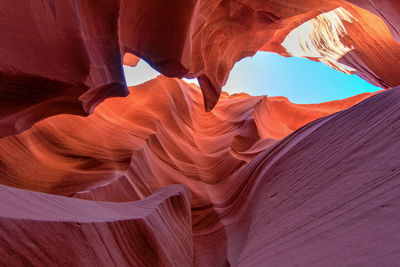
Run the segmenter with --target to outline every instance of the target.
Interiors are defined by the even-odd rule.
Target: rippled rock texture
[[[399,4],[395,1],[288,1],[170,0],[166,1],[108,0],[101,1],[49,0],[44,1],[4,0],[0,2],[1,29],[0,56],[0,264],[15,266],[191,266],[273,266],[378,265],[393,266],[400,261],[399,172],[400,87],[375,94],[364,94],[332,102],[307,105],[293,104],[283,97],[250,96],[246,94],[229,95],[220,91],[235,62],[258,51],[271,51],[286,56],[299,56],[322,62],[340,71],[353,73],[387,90],[399,84]],[[128,89],[123,78],[122,63],[134,67],[141,58],[163,74],[155,79]],[[198,78],[201,88],[183,81],[179,77]]]
[[[0,263],[5,266],[146,266],[191,266],[193,252],[191,236],[190,192],[181,185],[173,185],[162,189],[144,200],[119,204],[115,203],[86,201],[0,186],[1,197],[0,222],[1,243],[0,256]]]
[[[0,139],[1,183],[8,186],[95,201],[101,205],[105,202],[127,202],[134,206],[137,201],[150,197],[161,189],[170,192],[164,187],[174,184],[184,184],[191,192],[191,210],[178,211],[183,204],[174,204],[166,214],[158,214],[163,220],[159,228],[170,228],[169,224],[188,224],[188,219],[184,215],[191,217],[192,243],[184,245],[193,249],[193,255],[188,250],[181,256],[183,262],[187,262],[187,256],[198,266],[216,266],[240,263],[238,257],[244,249],[249,233],[248,224],[253,222],[250,201],[257,196],[261,184],[269,184],[274,175],[264,175],[265,171],[276,168],[266,167],[262,164],[276,164],[290,147],[296,148],[305,134],[312,136],[311,132],[326,122],[311,122],[317,119],[347,108],[371,96],[371,94],[365,94],[342,100],[319,104],[304,105],[294,104],[282,97],[254,97],[244,94],[230,96],[224,93],[216,107],[210,112],[204,111],[200,88],[193,84],[188,84],[180,80],[160,76],[155,79],[132,88],[129,97],[109,99],[99,106],[90,117],[59,115],[40,122],[21,134]],[[325,159],[334,152],[322,150],[316,145],[308,145],[302,153],[309,150],[319,161],[302,158],[284,180],[289,183],[294,179],[307,183],[309,178],[307,172],[314,170],[317,177],[326,171]],[[13,194],[29,194],[24,199],[35,203],[38,196],[49,205],[58,200],[61,205],[93,205],[73,201],[69,198],[36,195],[19,190]],[[19,255],[29,263],[36,263],[32,258],[14,244],[12,253]],[[288,190],[284,187],[273,193],[259,193],[272,199]],[[68,208],[53,211],[51,207],[47,212],[69,217]],[[171,233],[167,242],[187,242],[180,239]],[[15,220],[15,214],[6,209],[5,219]],[[330,167],[335,175],[343,173],[340,168]],[[331,138],[343,138],[351,142],[351,138],[335,134]],[[259,203],[268,210],[270,201],[263,201]],[[37,244],[36,250],[47,249],[44,245]],[[117,235],[124,235],[126,230],[119,228]],[[144,263],[151,261],[154,255],[149,254]],[[155,238],[158,243],[157,233],[145,233]],[[81,223],[77,214],[71,221]],[[99,211],[99,215],[109,216],[107,211]],[[303,190],[300,186],[288,195]],[[133,259],[123,259],[122,263],[130,263]],[[180,218],[176,218],[175,212],[183,213]],[[263,240],[267,240],[269,234],[263,233]],[[49,220],[42,215],[42,224]],[[64,229],[54,225],[56,232]],[[36,206],[46,207],[41,201]],[[14,205],[21,206],[16,200],[10,208]],[[163,216],[172,216],[176,221]],[[33,214],[38,221],[40,215]],[[340,127],[338,131],[347,131]],[[105,265],[104,259],[98,259]],[[352,137],[358,140],[359,135]],[[168,266],[168,261],[162,263]],[[336,145],[331,149],[338,149]]]

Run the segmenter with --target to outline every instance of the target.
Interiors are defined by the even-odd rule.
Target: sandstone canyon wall
[[[59,115],[42,121],[21,134],[0,139],[1,183],[9,186],[89,200],[115,202],[139,201],[172,184],[185,184],[192,194],[191,209],[185,216],[191,216],[192,246],[194,254],[185,253],[179,261],[186,262],[190,259],[197,266],[219,266],[236,262],[237,246],[245,241],[231,241],[231,237],[242,239],[248,235],[247,231],[241,230],[249,215],[247,205],[257,187],[255,182],[266,177],[258,174],[257,159],[268,151],[279,151],[281,146],[287,142],[283,138],[303,126],[309,128],[308,123],[349,107],[373,95],[368,93],[342,100],[319,104],[302,105],[291,103],[284,97],[253,97],[246,94],[233,95],[223,94],[217,106],[210,113],[204,110],[200,88],[193,84],[188,84],[180,80],[160,76],[155,79],[132,88],[129,97],[109,99],[99,106],[90,117]],[[34,264],[33,256],[22,251],[14,243],[12,253],[18,255],[28,263]],[[150,253],[144,260],[117,259],[123,264],[143,261],[143,266],[155,259]],[[160,215],[166,223],[175,223],[163,216],[173,216],[181,206],[175,206],[165,215]],[[36,199],[40,195],[30,195],[21,190],[14,194],[28,194],[24,199]],[[94,257],[88,264],[94,264],[98,261],[105,265],[108,261]],[[77,248],[71,249],[69,257],[80,257]],[[44,197],[49,204],[34,204],[45,207],[54,201],[52,196]],[[57,250],[51,250],[51,259],[61,260],[57,255]],[[66,204],[59,198],[60,205],[76,205],[67,198]],[[3,216],[12,220],[19,219],[12,213]],[[73,223],[93,223],[79,220],[77,215]],[[45,245],[37,245],[36,249],[49,250]],[[125,230],[121,229],[118,235],[125,235]],[[157,98],[152,94],[152,90],[157,90]],[[156,242],[162,242],[154,232]],[[41,223],[45,224],[49,220],[44,217]],[[57,225],[54,231],[63,231]],[[167,241],[174,243],[175,236]],[[63,211],[60,216],[70,216]],[[88,245],[98,248],[99,244]],[[163,261],[163,265],[169,265],[167,261]],[[149,250],[145,244],[142,249]],[[242,233],[238,238],[237,230]],[[134,236],[133,240],[141,240]]]
[[[0,74],[1,93],[0,102],[0,137],[21,132],[43,118],[62,113],[82,115],[91,113],[98,104],[108,97],[124,96],[128,93],[123,76],[122,61],[129,65],[135,65],[137,61],[132,54],[141,57],[166,76],[198,78],[202,89],[206,110],[212,109],[218,101],[221,90],[235,62],[258,51],[271,51],[286,55],[304,56],[321,61],[343,71],[350,71],[383,88],[390,88],[400,84],[397,65],[400,45],[393,37],[398,39],[397,12],[400,8],[397,1],[356,1],[352,3],[330,0],[287,1],[263,0],[239,1],[217,0],[166,1],[106,0],[94,3],[90,0],[42,0],[38,2],[26,0],[5,0],[0,3],[0,15],[3,19],[1,28],[2,40],[0,44],[1,53]],[[305,30],[300,38],[315,46],[311,52],[306,49],[299,54],[282,45],[290,33],[304,23],[313,24],[311,34]]]
[[[101,1],[49,0],[2,0],[0,6],[2,40],[0,44],[0,264],[17,266],[192,266],[271,266],[380,265],[393,266],[400,261],[399,212],[399,150],[400,69],[397,65],[400,55],[398,14],[400,6],[396,1],[340,1],[326,0],[286,1],[172,0],[168,1],[108,0]],[[367,93],[342,100],[307,105],[295,104],[282,97],[252,96],[245,94],[230,95],[220,91],[235,62],[258,51],[271,51],[286,56],[299,56],[322,62],[340,71],[357,75],[384,89],[396,88],[374,94]],[[141,58],[163,74],[141,85],[126,88],[121,63],[134,67]],[[201,87],[181,81],[181,77],[198,78]]]

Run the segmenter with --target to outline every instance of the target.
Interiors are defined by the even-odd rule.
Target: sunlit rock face
[[[190,78],[198,77],[203,93],[206,109],[210,110],[217,102],[222,86],[226,81],[230,71],[235,63],[244,57],[253,55],[257,51],[272,51],[288,56],[293,55],[282,44],[290,33],[303,23],[313,24],[312,31],[314,36],[309,37],[310,32],[302,32],[302,39],[314,39],[319,57],[310,56],[342,71],[356,73],[368,81],[383,88],[390,88],[399,84],[399,74],[396,67],[400,46],[392,37],[386,23],[372,13],[344,1],[304,1],[300,4],[296,1],[268,1],[252,0],[250,1],[198,1],[191,4],[186,0],[184,6],[175,1],[171,13],[168,8],[153,9],[153,2],[148,2],[149,10],[143,17],[130,18],[130,22],[134,24],[138,21],[143,22],[139,28],[129,29],[133,33],[128,36],[133,43],[124,42],[125,51],[134,51],[161,72],[169,76],[184,76]],[[167,18],[173,23],[177,21],[176,14],[186,8],[185,16],[179,18],[187,23],[185,28],[181,24],[175,29],[173,42],[168,34],[171,24],[153,25],[160,18]],[[165,53],[160,53],[159,44],[174,42],[174,46],[163,46],[162,50],[169,50]],[[150,34],[145,25],[152,25],[154,36]],[[151,35],[142,42],[141,36],[147,36]]]
[[[384,88],[390,88],[400,83],[398,71],[395,61],[400,60],[399,53],[393,53],[394,50],[399,51],[400,46],[392,37],[389,31],[382,20],[367,11],[355,6],[338,7],[331,11],[322,14],[302,24],[288,34],[282,44],[285,48],[289,56],[294,56],[303,57],[322,62],[333,68],[346,73],[352,74],[356,74],[374,85]],[[396,60],[386,60],[383,58],[391,58]],[[379,45],[371,44],[372,40]]]
[[[394,265],[400,261],[399,162],[400,87],[375,94],[365,94],[326,103],[307,105],[293,104],[283,97],[252,96],[245,94],[229,95],[220,91],[235,62],[258,51],[271,51],[286,56],[299,56],[322,62],[340,71],[356,74],[370,82],[386,89],[399,85],[399,4],[395,1],[335,1],[291,0],[287,1],[171,0],[165,1],[109,0],[101,1],[49,0],[45,1],[3,0],[0,4],[1,26],[0,56],[0,263],[7,266],[48,265],[105,266],[256,266]],[[135,66],[141,58],[163,74],[155,79],[128,89],[123,78],[122,64]],[[201,88],[183,81],[179,77],[198,78]]]
[[[394,39],[400,42],[400,23],[398,15],[400,11],[400,2],[393,0],[382,1],[376,0],[348,0],[348,2],[352,3],[371,12],[376,15],[383,20],[388,27]]]
[[[185,211],[191,218],[191,243],[185,244],[193,249],[193,254],[188,253],[180,257],[193,257],[193,264],[202,266],[219,265],[229,262],[230,245],[227,233],[236,217],[225,213],[225,209],[231,210],[232,198],[242,198],[244,183],[251,183],[255,177],[244,180],[236,177],[257,155],[280,144],[280,140],[309,122],[347,108],[371,96],[367,93],[346,99],[319,104],[293,104],[283,97],[250,96],[244,93],[230,96],[224,92],[216,107],[210,113],[204,110],[201,91],[195,84],[188,84],[180,80],[160,76],[148,82],[132,88],[129,97],[109,99],[99,106],[90,117],[60,115],[41,121],[21,134],[0,139],[0,183],[9,186],[89,200],[116,202],[138,201],[152,196],[158,190],[172,184],[184,184],[191,192],[191,211]],[[87,205],[67,199],[45,196],[47,202],[56,201],[62,205]],[[30,195],[24,191],[15,191],[15,194],[27,195],[35,201],[41,195]],[[16,247],[14,253],[27,256]],[[169,218],[159,214],[170,225]],[[179,206],[168,212],[178,212]],[[49,213],[54,213],[53,208],[50,204]],[[167,242],[176,242],[174,236]],[[80,223],[78,215],[73,220]],[[23,162],[24,168],[17,166]],[[23,224],[21,230],[29,226]],[[163,242],[156,238],[156,242]]]
[[[194,196],[206,194],[201,187],[203,183],[214,183],[228,176],[259,153],[297,129],[316,119],[347,108],[372,95],[368,93],[341,100],[318,104],[293,104],[283,97],[250,96],[244,93],[230,96],[226,93],[222,94],[220,101],[211,112],[204,111],[200,89],[194,84],[188,84],[181,80],[159,76],[155,79],[132,88],[128,97],[109,99],[99,106],[91,116],[86,117],[67,115],[58,115],[42,121],[20,134],[0,139],[1,183],[10,186],[69,196],[117,180],[121,177],[142,176],[144,188],[137,188],[131,198],[147,196],[167,184],[177,182],[187,184],[188,177],[197,185],[193,188]],[[26,162],[23,169],[14,167],[21,161]],[[150,182],[152,172],[155,180]]]
[[[383,88],[390,88],[399,84],[397,63],[399,59],[399,44],[393,37],[398,38],[398,12],[400,7],[397,1],[355,1],[351,4],[344,1],[293,1],[258,0],[244,1],[200,0],[164,1],[108,0],[93,4],[89,1],[61,0],[49,0],[38,3],[25,0],[3,0],[0,5],[0,16],[4,19],[0,29],[3,37],[0,43],[1,54],[0,73],[0,137],[21,132],[42,119],[60,113],[83,115],[91,113],[98,104],[108,97],[124,96],[128,93],[123,76],[122,63],[133,66],[137,64],[137,55],[166,76],[198,78],[201,86],[206,110],[212,109],[218,101],[222,86],[226,81],[235,62],[260,50],[276,52],[288,56],[303,56],[322,61],[339,70],[355,73],[370,82]],[[299,50],[292,47],[297,45],[312,44]]]

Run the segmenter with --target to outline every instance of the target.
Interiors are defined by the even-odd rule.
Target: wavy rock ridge
[[[226,227],[226,234],[228,238],[228,256],[230,264],[236,266],[283,266],[368,265],[380,265],[395,266],[399,260],[399,200],[400,195],[399,186],[399,107],[400,87],[374,96],[346,110],[315,121],[298,130],[274,146],[261,153],[232,176],[232,180],[242,182],[228,207],[222,207],[219,213]]]
[[[143,84],[131,88],[132,92],[128,97],[110,99],[96,109],[95,113],[88,117],[61,115],[46,119],[21,134],[0,139],[0,150],[2,183],[10,186],[63,195],[70,195],[106,183],[123,176],[143,176],[143,187],[137,193],[141,197],[149,195],[168,183],[185,181],[189,176],[194,182],[207,183],[214,183],[228,176],[259,153],[300,127],[316,119],[349,107],[371,95],[367,93],[343,100],[308,105],[294,104],[282,97],[252,97],[246,94],[234,95],[223,94],[220,102],[212,112],[205,112],[202,107],[201,90],[194,84],[190,85],[178,79],[171,79],[160,76],[155,79]],[[163,181],[146,182],[157,167],[162,175],[161,180],[154,172],[154,179]],[[26,168],[13,168],[19,161],[23,161]],[[152,94],[152,90],[157,90],[157,98]],[[194,192],[203,190],[193,188]],[[167,166],[171,173],[166,172]],[[148,170],[143,170],[147,164]]]
[[[195,266],[223,265],[233,262],[231,246],[238,246],[231,238],[244,238],[247,234],[237,237],[236,230],[231,234],[229,229],[240,229],[241,213],[252,195],[248,192],[254,189],[254,180],[259,178],[253,162],[265,151],[280,145],[280,140],[295,130],[316,119],[347,108],[371,96],[370,92],[343,100],[318,104],[304,105],[294,104],[282,97],[252,97],[246,94],[232,95],[222,94],[220,102],[211,112],[204,112],[200,88],[193,84],[188,84],[180,80],[160,76],[153,80],[131,88],[129,97],[109,99],[99,106],[91,116],[83,117],[68,115],[59,115],[40,122],[21,134],[0,139],[1,183],[10,186],[89,200],[117,202],[137,201],[151,196],[158,190],[172,184],[184,184],[190,189],[192,196],[190,216],[192,222],[193,262]],[[30,256],[16,250],[12,253],[21,254],[32,264]],[[24,168],[17,168],[18,162],[24,162]],[[151,92],[155,90],[159,93],[155,99]],[[186,260],[191,254],[182,255]],[[26,191],[16,191],[22,195]],[[105,265],[105,260],[97,259]],[[175,242],[172,237],[168,242]]]

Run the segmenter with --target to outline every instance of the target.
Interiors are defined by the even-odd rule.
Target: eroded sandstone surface
[[[302,56],[321,61],[339,70],[357,74],[368,81],[383,88],[390,88],[400,84],[397,64],[399,60],[398,25],[397,17],[400,6],[396,0],[376,1],[341,1],[325,0],[289,1],[263,0],[239,1],[217,0],[166,1],[106,0],[96,3],[89,0],[80,1],[42,0],[38,3],[26,0],[5,0],[0,3],[1,31],[0,96],[0,137],[21,132],[40,120],[53,115],[64,113],[82,115],[92,113],[95,107],[108,97],[127,95],[128,91],[123,77],[122,64],[134,65],[138,62],[134,55],[147,61],[152,66],[166,76],[197,78],[201,86],[206,110],[211,110],[218,101],[222,86],[226,81],[235,62],[258,51],[272,51],[288,56]]]
[[[16,266],[192,266],[273,266],[378,265],[393,266],[400,261],[399,175],[400,83],[399,5],[398,1],[274,0],[170,0],[166,1],[110,0],[99,1],[53,0],[3,0],[0,4],[0,185],[0,264]],[[388,90],[320,104],[294,104],[284,97],[251,96],[246,93],[231,95],[220,91],[234,63],[259,51],[268,51],[322,62],[339,71],[358,75],[369,82]],[[139,60],[144,60],[163,74],[141,85],[127,88],[121,64],[135,66]],[[184,82],[181,77],[198,78],[201,87]]]

